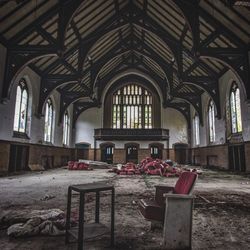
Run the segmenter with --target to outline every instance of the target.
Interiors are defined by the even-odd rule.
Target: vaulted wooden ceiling
[[[216,104],[218,117],[220,118],[220,106],[218,80],[228,69],[232,69],[245,85],[248,99],[250,99],[249,60],[248,56],[250,40],[250,6],[249,1],[207,0],[70,0],[19,0],[15,1],[1,1],[0,6],[0,42],[8,49],[2,98],[8,98],[16,76],[27,65],[42,77],[38,113],[42,113],[43,104],[52,91],[56,90],[61,93],[60,118],[70,104],[74,102],[74,121],[79,114],[88,108],[100,105],[101,96],[105,87],[114,77],[125,72],[139,72],[143,75],[151,77],[158,85],[162,92],[165,107],[172,107],[178,109],[188,118],[190,113],[190,104],[194,107],[202,119],[201,94],[205,91],[209,94]]]

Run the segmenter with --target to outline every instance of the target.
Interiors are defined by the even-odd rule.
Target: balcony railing
[[[95,133],[94,136],[96,140],[168,140],[169,138],[169,130],[167,129],[156,128],[152,129],[117,129],[105,128],[101,128],[99,129],[95,129]]]

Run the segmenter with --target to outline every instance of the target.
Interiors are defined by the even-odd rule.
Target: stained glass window
[[[210,100],[208,108],[208,117],[209,133],[209,140],[210,142],[214,142],[215,140],[215,109],[214,102],[211,100]]]
[[[237,133],[242,132],[242,125],[241,112],[240,95],[240,91],[237,85],[234,83],[231,90],[230,95],[230,105],[231,123],[231,129],[232,133]]]
[[[53,110],[53,105],[51,99],[49,98],[46,103],[45,108],[45,122],[44,137],[44,141],[48,142],[52,142],[52,135],[53,121],[54,117]]]
[[[68,112],[65,112],[63,122],[63,144],[65,145],[69,145],[69,134],[70,122]]]
[[[136,129],[145,128],[149,129],[152,128],[152,94],[141,86],[134,84],[130,84],[123,87],[117,91],[113,94],[112,117],[112,122],[113,128],[117,128],[117,129],[121,128]]]
[[[199,123],[199,118],[197,114],[194,116],[194,135],[195,145],[199,145],[200,143],[200,138]]]
[[[16,100],[15,108],[14,127],[14,131],[22,133],[26,133],[27,122],[28,108],[28,98],[29,100],[27,85],[25,80],[23,79],[21,79],[17,87]]]

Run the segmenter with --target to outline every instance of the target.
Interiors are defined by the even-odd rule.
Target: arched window
[[[28,108],[28,100],[29,98],[27,85],[25,79],[21,79],[17,87],[16,100],[15,108],[14,127],[14,131],[22,133],[26,133],[27,122]]]
[[[208,117],[209,133],[209,142],[214,142],[215,140],[215,106],[213,101],[211,100],[210,100],[208,108]]]
[[[231,123],[231,129],[232,133],[237,133],[242,132],[242,127],[241,112],[240,95],[240,91],[237,85],[234,83],[232,86],[230,94],[230,105]]]
[[[51,99],[49,98],[46,103],[45,108],[45,120],[44,137],[44,141],[48,142],[52,142],[52,132],[54,116],[53,111],[53,105]]]
[[[123,87],[118,90],[113,94],[112,113],[112,127],[117,129],[122,128],[133,129],[148,128],[146,129],[152,128],[152,95],[149,91],[138,85],[134,84],[130,84]]]
[[[63,144],[65,145],[69,145],[69,136],[70,122],[68,112],[66,111],[64,115],[63,124]]]
[[[197,114],[194,116],[194,137],[195,145],[199,145],[200,143],[200,139],[199,124],[199,118]]]

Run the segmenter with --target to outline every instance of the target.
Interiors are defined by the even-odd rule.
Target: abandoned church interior
[[[250,249],[250,24],[250,1],[226,0],[0,0],[0,249],[39,249],[243,249]]]

